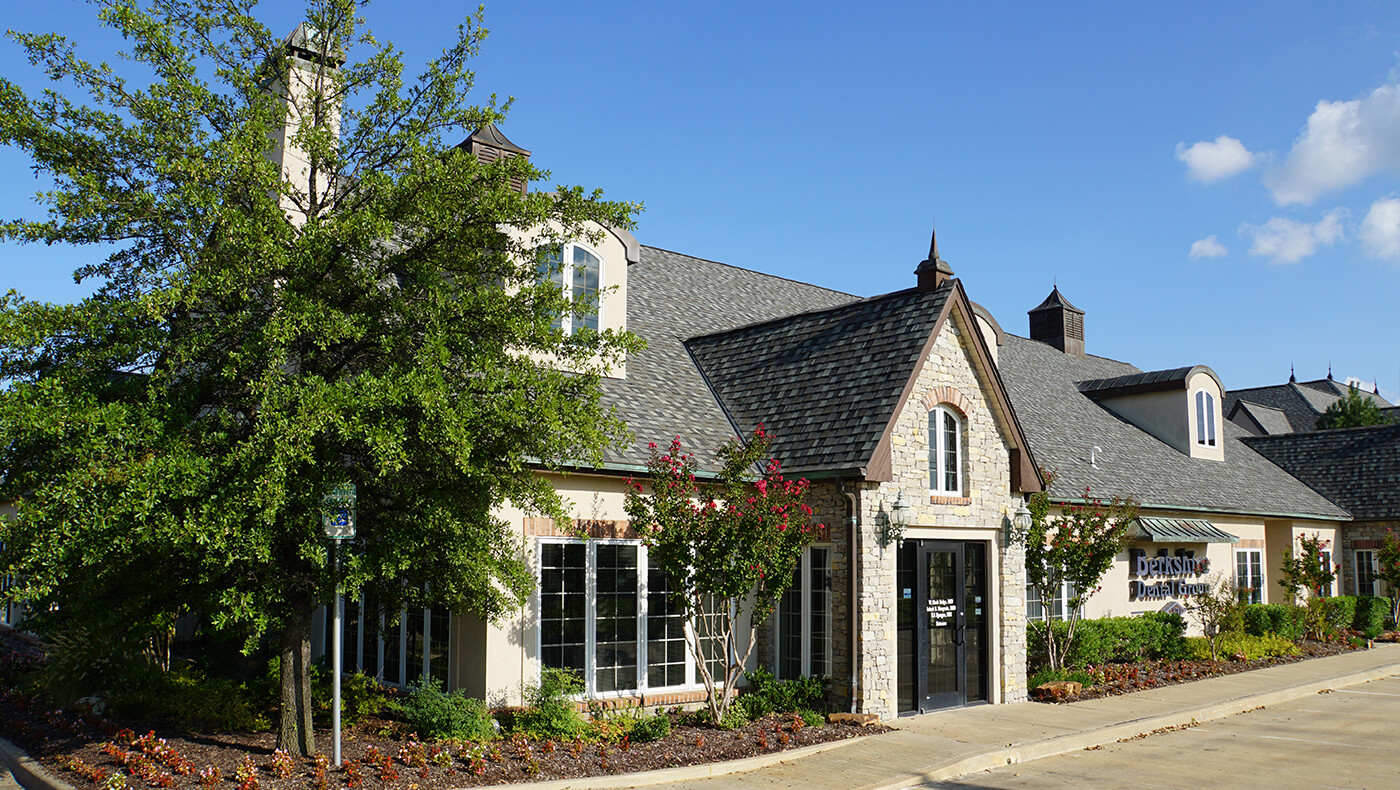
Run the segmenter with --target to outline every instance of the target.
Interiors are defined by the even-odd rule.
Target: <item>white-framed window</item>
[[[963,416],[948,406],[940,404],[929,412],[929,450],[930,490],[936,494],[962,496],[962,444]]]
[[[1355,550],[1355,579],[1356,595],[1373,596],[1378,594],[1377,575],[1378,568],[1377,561],[1377,553],[1373,550]]]
[[[1263,603],[1263,589],[1264,585],[1262,548],[1241,548],[1235,550],[1236,570],[1235,579],[1236,587],[1242,602],[1253,604]]]
[[[573,307],[555,320],[554,326],[570,333],[584,329],[598,330],[600,323],[600,290],[602,279],[602,257],[592,249],[580,243],[570,242],[559,246],[541,256],[537,274],[541,282],[552,282],[560,288]]]
[[[441,606],[399,611],[398,623],[386,627],[386,617],[379,612],[376,600],[371,594],[355,599],[338,598],[342,607],[342,667],[345,672],[363,672],[388,684],[399,686],[417,686],[425,675],[437,679],[445,686],[449,685],[451,632],[451,613]],[[333,629],[333,614],[327,610],[324,650],[329,654]]]
[[[832,623],[831,618],[830,563],[831,550],[828,545],[814,545],[807,548],[794,572],[792,582],[780,599],[775,614],[775,674],[780,680],[831,674]]]
[[[1196,408],[1197,444],[1204,446],[1215,446],[1217,442],[1216,431],[1215,406],[1215,399],[1212,393],[1201,390],[1196,393]]]
[[[1331,551],[1320,551],[1320,563],[1324,569],[1333,571],[1337,570],[1332,564],[1331,555]],[[1329,582],[1321,586],[1314,592],[1320,597],[1333,597],[1333,582]]]
[[[648,566],[646,547],[636,540],[578,539],[539,539],[537,566],[540,584],[536,595],[539,627],[537,634],[538,654],[543,667],[574,670],[585,680],[585,693],[590,696],[628,694],[647,690],[692,687],[700,681],[686,644],[687,626],[679,607],[670,598],[665,573]]]
[[[1063,620],[1068,618],[1071,610],[1066,603],[1077,595],[1077,587],[1066,580],[1055,590],[1055,594],[1047,599],[1037,585],[1030,583],[1026,584],[1026,612],[1028,621]]]

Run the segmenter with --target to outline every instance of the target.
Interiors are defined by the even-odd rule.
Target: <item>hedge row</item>
[[[1132,662],[1154,659],[1181,659],[1189,656],[1189,648],[1184,636],[1186,624],[1181,615],[1154,611],[1140,616],[1114,617],[1079,621],[1076,626],[1074,642],[1064,663],[1068,668],[1115,662]],[[1028,655],[1030,667],[1044,666],[1047,662],[1043,636],[1043,624],[1031,624],[1028,635]],[[1052,624],[1056,634],[1062,637],[1069,624],[1058,621]]]
[[[1381,633],[1390,612],[1390,601],[1386,598],[1371,596],[1337,596],[1325,599],[1328,623],[1335,629],[1351,629],[1362,632],[1370,639]],[[1244,632],[1256,636],[1274,634],[1291,641],[1301,640],[1305,631],[1305,613],[1302,607],[1278,604],[1252,604],[1243,608]]]

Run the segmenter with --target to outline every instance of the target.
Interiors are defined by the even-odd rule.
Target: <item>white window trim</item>
[[[1208,447],[1215,447],[1218,443],[1217,421],[1215,414],[1215,407],[1216,399],[1213,393],[1205,390],[1198,390],[1195,399],[1195,406],[1197,414],[1196,424],[1197,430],[1196,445]]]
[[[1376,595],[1380,590],[1381,582],[1377,577],[1377,552],[1373,549],[1354,549],[1354,565],[1353,582],[1354,594],[1358,596],[1362,595],[1360,584],[1360,572],[1362,565],[1362,555],[1369,555],[1369,561],[1365,563],[1371,575],[1372,595]]]
[[[1260,584],[1259,588],[1253,590],[1250,594],[1250,603],[1255,603],[1254,597],[1258,598],[1257,603],[1264,603],[1264,592],[1267,585],[1266,571],[1263,560],[1263,548],[1236,548],[1234,552],[1235,565],[1234,572],[1234,577],[1237,589],[1243,589],[1240,584],[1239,569],[1240,555],[1251,557],[1246,562],[1251,574],[1256,566],[1259,570]]]
[[[1071,597],[1072,584],[1067,580],[1061,582],[1058,599],[1061,603],[1059,616],[1051,614],[1051,605],[1056,599],[1052,598],[1048,605],[1042,592],[1038,587],[1027,581],[1026,618],[1028,622],[1043,622],[1049,620],[1056,620],[1063,621],[1068,619],[1071,612],[1069,601]],[[1032,617],[1030,613],[1030,598],[1029,593],[1031,587],[1035,587],[1040,596],[1037,601],[1041,614],[1037,617]]]
[[[603,299],[606,265],[604,256],[590,245],[580,242],[572,241],[559,244],[561,266],[559,274],[561,281],[560,285],[565,299],[571,307],[573,299],[573,274],[572,249],[576,247],[584,250],[598,260],[598,287],[597,296],[594,307],[599,332],[605,327],[604,320]],[[561,325],[565,334],[573,334],[573,312],[568,308],[561,317]]]
[[[812,676],[811,657],[812,611],[810,577],[812,569],[812,549],[826,550],[830,562],[832,543],[818,543],[810,545],[803,550],[797,569],[802,585],[799,606],[800,620],[801,668],[800,673],[803,678]],[[829,671],[832,666],[832,628],[834,624],[831,592],[828,587],[826,615],[828,630],[823,660]],[[783,659],[780,617],[774,616],[773,621],[772,635],[774,669],[780,668]],[[829,563],[825,570],[829,580],[830,570]]]
[[[399,677],[392,679],[386,677],[384,669],[386,645],[385,638],[385,616],[377,611],[373,616],[377,619],[376,638],[373,648],[377,653],[376,678],[385,684],[400,688],[407,687],[407,645],[409,610],[403,608],[399,613],[399,621],[396,626],[398,655]],[[352,645],[356,648],[354,666],[344,665],[343,672],[352,673],[364,670],[365,628],[365,599],[363,595],[356,600],[359,613],[354,638],[343,638],[343,649],[347,651]],[[415,616],[423,618],[423,646],[420,678],[431,676],[432,606],[414,610]],[[449,611],[447,644],[448,666],[448,678],[444,680],[444,686],[450,686],[453,649],[451,638],[454,618]],[[345,616],[345,596],[337,595],[337,604],[340,608],[342,628],[348,625]],[[326,618],[331,617],[332,611],[326,606]],[[325,650],[327,656],[331,647],[327,644]]]
[[[698,690],[704,687],[689,647],[694,631],[686,622],[686,647],[685,682],[680,685],[651,687],[647,684],[648,606],[648,563],[647,548],[640,540],[595,538],[587,539],[537,537],[537,546],[534,568],[536,581],[540,580],[543,570],[541,553],[538,547],[547,544],[583,544],[585,548],[585,610],[586,614],[585,637],[584,698],[626,698],[648,693],[667,693]],[[638,633],[637,688],[601,692],[596,690],[596,549],[597,545],[627,545],[637,547],[638,601]],[[538,625],[541,613],[540,585],[536,584],[531,597],[531,606],[536,624],[534,628],[534,653],[537,658],[537,680],[546,667],[540,658],[543,654],[543,629]]]
[[[929,426],[930,436],[929,443],[933,456],[930,460],[930,492],[937,495],[950,496],[961,496],[964,488],[964,474],[963,469],[965,456],[964,449],[965,416],[955,409],[945,404],[938,404],[930,412]],[[956,487],[950,490],[943,487],[946,479],[946,442],[944,430],[944,414],[951,415],[956,426],[956,441],[958,445],[956,457]]]

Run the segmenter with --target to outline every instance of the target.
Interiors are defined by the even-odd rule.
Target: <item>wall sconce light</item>
[[[1023,500],[1009,520],[1008,541],[1014,541],[1027,534],[1031,528],[1033,521],[1032,515]]]
[[[881,537],[882,548],[898,541],[902,541],[909,521],[910,506],[905,500],[901,491],[891,507],[891,512],[885,516],[883,533]]]

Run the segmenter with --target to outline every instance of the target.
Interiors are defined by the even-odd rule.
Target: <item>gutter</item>
[[[1275,512],[1236,510],[1227,510],[1215,508],[1148,502],[1138,502],[1139,509],[1149,509],[1225,515],[1240,515],[1273,518],[1303,519],[1345,522],[1355,520],[1350,514],[1342,516],[1301,513]],[[1050,503],[1060,505],[1087,505],[1091,501],[1086,498],[1065,498],[1051,497]]]

